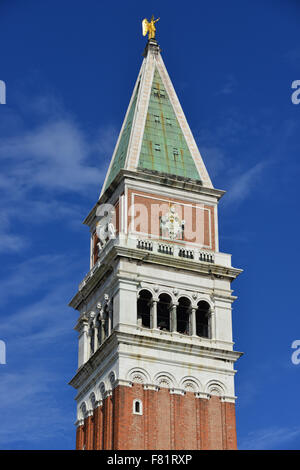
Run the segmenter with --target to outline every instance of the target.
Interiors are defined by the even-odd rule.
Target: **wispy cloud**
[[[231,74],[227,75],[221,87],[217,92],[216,90],[216,95],[228,95],[233,93],[237,85],[237,81],[235,77]]]
[[[0,190],[2,194],[0,201],[1,218],[5,223],[0,224],[0,251],[21,251],[30,242],[20,228],[29,221],[36,224],[46,221],[64,218],[72,223],[75,217],[77,222],[83,217],[82,208],[78,203],[78,198],[85,199],[87,191],[95,187],[95,194],[99,193],[105,174],[106,167],[112,153],[116,137],[116,129],[111,125],[104,127],[91,135],[81,127],[79,123],[64,110],[62,103],[53,96],[44,95],[32,100],[26,111],[31,113],[31,117],[37,118],[39,123],[27,129],[22,118],[22,112],[6,112],[8,119],[1,129],[0,148],[0,160],[2,168],[2,174],[0,178]],[[15,230],[18,225],[18,234]]]
[[[238,446],[242,450],[274,450],[279,446],[281,447],[290,443],[296,439],[296,438],[300,439],[300,427],[295,427],[291,428],[285,427],[275,427],[270,427],[249,432],[248,435],[242,438]]]
[[[21,135],[0,139],[0,157],[3,163],[8,163],[7,169],[8,177],[17,189],[23,191],[38,187],[44,190],[56,190],[80,192],[88,186],[101,183],[103,176],[103,162],[99,157],[99,167],[91,167],[85,162],[94,148],[87,141],[83,132],[76,123],[69,120],[60,119],[47,123]]]
[[[268,162],[260,162],[244,172],[235,177],[229,188],[226,196],[224,202],[226,205],[239,204],[243,202],[245,198],[249,196],[250,192],[254,190],[255,186],[260,180],[262,173],[266,166]]]
[[[299,132],[299,121],[288,119],[282,120],[279,116],[273,117],[274,110],[264,109],[257,111],[257,117],[247,115],[247,120],[240,110],[235,108],[226,110],[214,121],[209,123],[199,131],[197,138],[200,151],[209,172],[216,186],[226,190],[226,194],[222,202],[226,206],[233,208],[244,202],[251,195],[252,191],[261,191],[266,188],[271,189],[274,177],[284,179],[286,165],[285,161],[287,152],[291,149],[294,153],[298,144],[296,138]],[[276,176],[273,170],[280,166],[280,171]],[[268,183],[264,185],[264,178]]]
[[[57,376],[49,371],[33,368],[28,368],[17,373],[2,373],[0,385],[1,409],[0,448],[5,449],[32,448],[49,448],[49,440],[54,438],[58,435],[63,436],[65,442],[69,441],[71,449],[71,443],[74,437],[70,431],[70,423],[74,422],[74,414],[69,407],[65,407],[62,403],[55,401],[53,390],[55,386],[61,386]]]
[[[0,294],[2,301],[2,306],[11,301],[12,292],[14,292],[14,299],[28,298],[38,292],[39,296],[36,300],[21,306],[14,311],[10,309],[10,319],[9,323],[4,315],[0,321],[0,329],[1,335],[12,335],[13,338],[24,337],[32,333],[40,332],[46,330],[48,336],[49,328],[55,326],[56,331],[64,331],[69,333],[70,320],[74,316],[73,312],[67,305],[70,296],[76,286],[72,285],[69,280],[71,274],[76,268],[76,262],[65,255],[40,255],[26,260],[9,269],[6,273],[6,278],[2,280],[0,288]],[[61,311],[59,321],[57,321],[56,311]],[[62,315],[62,307],[64,310],[64,315]]]
[[[77,265],[69,256],[57,255],[52,257],[47,255],[31,258],[15,266],[15,270],[8,270],[6,277],[1,284],[0,294],[3,301],[3,311],[6,311],[5,303],[9,301],[9,322],[6,315],[2,315],[0,323],[0,337],[5,340],[7,348],[7,364],[1,368],[0,393],[0,413],[1,417],[0,440],[0,448],[49,448],[51,439],[61,434],[66,446],[73,447],[72,424],[76,418],[73,403],[74,394],[67,384],[73,367],[75,372],[76,353],[75,349],[76,337],[73,330],[76,314],[67,305],[69,298],[76,287],[71,279]],[[67,377],[64,372],[65,359],[62,355],[65,347],[75,352],[69,368]],[[57,388],[61,390],[62,397],[69,396],[69,401],[66,406],[64,399],[60,400],[56,392]]]

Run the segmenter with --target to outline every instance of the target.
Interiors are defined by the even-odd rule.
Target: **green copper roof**
[[[177,119],[171,103],[160,76],[157,70],[155,70],[152,86],[151,94],[147,116],[138,167],[142,169],[154,170],[160,172],[195,179],[201,179],[191,154],[189,150],[184,136]]]
[[[110,171],[109,175],[106,182],[105,189],[106,189],[117,175],[122,168],[124,168],[127,151],[129,141],[136,104],[138,91],[139,87],[139,83],[130,109],[127,118],[121,137],[119,143]]]

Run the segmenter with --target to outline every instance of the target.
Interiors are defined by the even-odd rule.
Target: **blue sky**
[[[291,343],[300,337],[298,294],[299,238],[300,106],[291,103],[292,81],[300,79],[300,49],[299,36],[300,2],[295,0],[269,1],[151,1],[112,2],[57,0],[0,1],[0,32],[1,56],[0,77],[7,85],[7,105],[0,105],[0,207],[1,292],[0,338],[7,344],[7,365],[0,365],[0,449],[73,449],[75,442],[75,391],[67,384],[77,367],[77,337],[73,329],[77,314],[66,305],[89,268],[89,234],[82,221],[97,199],[142,59],[145,40],[141,34],[141,20],[154,14],[161,17],[157,27],[164,60],[215,187],[228,191],[220,203],[220,250],[233,254],[233,265],[245,271],[232,285],[237,297],[233,312],[235,348],[246,353],[236,365],[237,423],[239,447],[245,449],[300,449],[299,390],[300,367],[291,363]]]

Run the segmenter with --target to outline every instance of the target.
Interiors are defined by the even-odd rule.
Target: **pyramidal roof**
[[[103,186],[101,196],[122,169],[134,171],[143,170],[150,170],[171,175],[200,180],[204,186],[212,188],[212,183],[202,159],[165,66],[160,53],[160,49],[155,39],[149,39],[144,54],[144,58],[123,123]]]

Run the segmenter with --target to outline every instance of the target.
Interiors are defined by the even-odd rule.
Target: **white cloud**
[[[68,256],[39,256],[21,263],[9,271],[0,286],[0,293],[6,314],[2,316],[0,324],[1,339],[5,339],[7,355],[7,364],[1,368],[0,393],[0,413],[1,417],[0,448],[50,448],[50,440],[61,434],[65,447],[74,445],[73,424],[75,419],[74,392],[67,384],[73,371],[68,367],[68,377],[64,372],[66,362],[70,361],[70,355],[63,357],[60,352],[66,348],[74,353],[74,373],[76,365],[76,334],[73,329],[76,319],[76,313],[67,305],[70,297],[76,288],[72,279],[76,265]],[[11,305],[18,295],[18,307],[14,310]],[[58,395],[57,390],[62,390]],[[63,402],[67,399],[67,405]]]
[[[224,204],[229,205],[243,203],[244,199],[248,197],[250,193],[254,188],[255,184],[258,182],[265,167],[267,163],[265,162],[260,162],[241,174],[235,176],[230,186],[224,199]]]
[[[77,228],[84,215],[78,201],[88,199],[87,194],[98,196],[104,178],[107,165],[112,153],[116,137],[116,132],[113,126],[107,126],[99,129],[97,135],[88,135],[75,120],[70,117],[63,109],[62,104],[51,95],[39,97],[30,104],[29,110],[38,118],[39,124],[29,130],[25,128],[21,117],[14,113],[13,118],[2,130],[2,136],[0,140],[0,159],[2,167],[2,175],[0,175],[0,189],[3,193],[0,202],[1,218],[5,218],[5,223],[0,225],[0,251],[21,251],[30,242],[22,232],[22,224],[31,223],[37,224],[48,220],[63,219],[72,224],[76,218]],[[74,196],[78,200],[74,203]],[[66,195],[70,196],[67,200]]]
[[[0,439],[0,448],[15,449],[21,444],[22,448],[49,448],[49,439],[62,435],[65,443],[74,440],[74,436],[72,436],[72,423],[74,422],[75,414],[69,407],[64,406],[63,402],[54,400],[53,391],[53,386],[61,386],[56,375],[47,370],[28,368],[17,373],[1,373],[0,391],[1,403],[0,401],[1,418]]]
[[[10,300],[12,289],[14,292],[14,297],[19,297],[31,294],[46,286],[48,289],[59,282],[61,282],[68,278],[68,276],[74,268],[74,261],[67,257],[66,256],[57,254],[58,255],[41,255],[30,257],[24,261],[20,261],[16,264],[11,265],[7,270],[5,278],[0,282],[0,294],[2,306],[8,301]]]
[[[242,438],[240,444],[239,442],[238,448],[242,450],[276,450],[277,447],[281,447],[292,441],[296,438],[300,438],[300,427],[289,428],[283,427],[271,427],[255,431],[249,432],[247,436]]]
[[[80,192],[90,185],[101,184],[103,177],[103,163],[99,157],[99,167],[91,167],[86,162],[92,149],[84,134],[74,122],[65,120],[58,120],[54,122],[49,122],[31,131],[18,136],[0,139],[0,157],[5,163],[9,158],[10,164],[8,171],[8,177],[18,188],[22,188],[22,191],[38,187],[43,190],[58,190]]]

